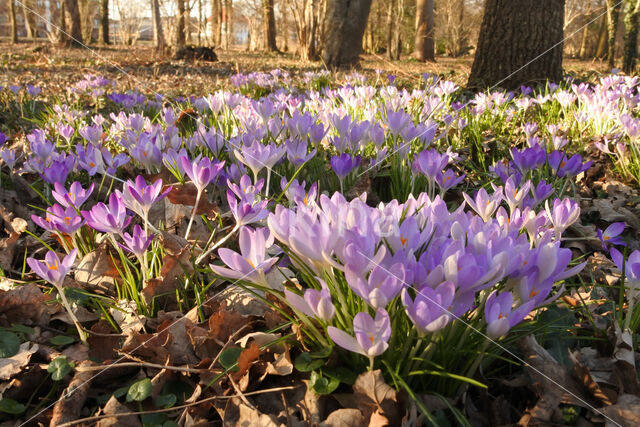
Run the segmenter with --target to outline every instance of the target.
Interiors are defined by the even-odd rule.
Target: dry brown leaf
[[[238,359],[238,371],[233,375],[237,378],[240,378],[248,371],[251,366],[261,355],[261,351],[258,345],[254,341],[247,348],[243,349]]]
[[[142,425],[137,415],[128,415],[130,416],[111,417],[98,420],[97,427],[141,427]],[[132,412],[128,407],[122,404],[113,396],[111,397],[103,409],[103,414],[107,415],[122,414]]]
[[[164,313],[165,319],[157,328],[158,335],[168,335],[167,339],[162,341],[164,341],[163,346],[167,351],[170,356],[171,363],[176,365],[195,364],[199,361],[192,348],[187,331],[189,325],[189,321],[180,317],[167,316],[168,313]],[[158,317],[162,317],[161,313]]]
[[[18,318],[21,324],[31,325],[48,326],[51,315],[63,309],[59,304],[49,304],[52,296],[43,293],[37,285],[33,283],[29,283],[4,292],[0,291],[0,325],[8,326],[12,323],[15,323]]]
[[[218,311],[210,316],[208,323],[210,336],[215,339],[224,344],[233,333],[249,323],[249,319],[234,311],[225,310],[226,305],[223,303]]]
[[[228,401],[224,411],[223,426],[231,425],[239,427],[251,427],[255,426],[266,427],[279,427],[285,425],[278,422],[275,416],[262,413],[256,409],[248,406],[238,398],[233,398]]]
[[[98,293],[103,295],[112,296],[116,296],[116,280],[119,276],[118,270],[114,264],[112,257],[107,250],[106,245],[101,245],[93,251],[84,256],[74,270],[74,277],[81,287],[89,291]]]
[[[619,425],[626,426],[636,426],[640,425],[640,397],[628,394],[623,394],[618,399],[617,403],[614,405],[605,407],[600,409],[606,416],[614,420],[617,424],[617,425],[607,418],[606,422],[606,427]]]
[[[385,383],[380,369],[374,371],[368,371],[358,376],[353,387],[357,404],[362,411],[366,420],[370,420],[373,414],[377,412],[386,417],[389,421],[391,425],[399,425],[403,416],[403,408],[400,408],[396,390]]]
[[[171,191],[168,193],[167,198],[172,204],[179,204],[189,206],[194,206],[197,195],[197,190],[194,184],[190,182],[183,185],[174,185]],[[211,218],[215,217],[219,211],[218,206],[214,203],[209,202],[206,192],[202,195],[195,213],[198,215],[204,214]]]
[[[573,374],[586,388],[591,394],[595,398],[605,405],[610,405],[613,403],[610,397],[605,393],[594,379],[588,367],[580,363],[579,356],[580,352],[570,352],[569,356],[573,364]]]
[[[94,374],[94,372],[77,370],[74,375],[61,399],[56,402],[54,406],[50,426],[56,426],[80,418],[81,411],[86,401],[88,393],[91,387],[91,381]],[[85,360],[78,365],[80,367],[87,367],[92,365],[91,361]]]
[[[637,378],[637,371],[635,363],[635,357],[632,334],[629,330],[622,331],[617,323],[614,322],[613,328],[608,331],[614,342],[614,352],[613,356],[615,360],[615,367],[622,381],[623,391],[630,394],[640,395],[640,385]]]
[[[148,280],[142,291],[146,304],[151,305],[154,298],[164,296],[171,296],[175,297],[175,291],[180,284],[178,279],[194,272],[193,266],[190,261],[191,253],[190,247],[187,245],[182,247],[181,251],[174,255],[168,254],[163,257],[160,277]]]
[[[29,362],[32,354],[38,350],[38,345],[30,342],[25,342],[20,345],[17,354],[7,358],[0,358],[0,380],[7,380],[21,372],[22,368],[26,366]]]
[[[119,348],[121,337],[117,335],[110,336],[113,330],[109,323],[103,320],[101,320],[93,325],[92,324],[91,331],[95,334],[90,334],[87,340],[89,345],[89,355],[92,360],[103,361],[113,360],[116,356],[116,349]]]
[[[364,424],[364,418],[362,413],[360,410],[351,408],[342,408],[334,411],[330,413],[326,420],[318,425],[321,427],[347,427],[360,426]]]

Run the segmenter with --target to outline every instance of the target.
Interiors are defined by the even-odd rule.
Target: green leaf
[[[313,358],[310,353],[304,352],[306,353],[302,353],[295,358],[294,365],[297,370],[301,372],[308,372],[313,371],[323,366],[326,360],[320,359]]]
[[[142,423],[143,427],[163,427],[163,426],[167,419],[166,415],[158,413],[156,414],[143,414],[140,416]]]
[[[177,398],[175,394],[161,394],[163,395],[159,395],[154,398],[154,405],[160,408],[169,408],[175,405],[177,401]]]
[[[331,367],[327,368],[323,368],[322,373],[328,377],[338,379],[339,381],[348,385],[353,385],[357,379],[357,375],[355,371],[344,367]]]
[[[329,394],[333,392],[340,385],[340,380],[333,378],[325,377],[320,373],[316,371],[313,371],[310,376],[310,380],[309,384],[317,394]]]
[[[20,345],[20,341],[18,336],[15,333],[7,331],[0,331],[0,358],[7,358],[13,356],[18,353]]]
[[[18,324],[12,324],[10,330],[14,331],[14,332],[23,334],[27,337],[32,335],[36,332],[33,328],[26,326]]]
[[[125,386],[117,389],[113,392],[113,396],[117,399],[121,398],[123,396],[128,392],[129,386]]]
[[[27,409],[24,405],[12,399],[5,398],[0,400],[0,412],[9,413],[7,414],[17,415],[22,413]]]
[[[64,346],[72,343],[75,341],[72,337],[64,335],[59,335],[50,339],[50,343],[56,346]]]
[[[239,347],[231,347],[221,352],[219,359],[220,364],[226,369],[230,369],[236,365],[241,354],[243,349]],[[231,370],[237,370],[236,366],[235,368]]]
[[[47,369],[51,376],[54,381],[58,381],[62,379],[69,373],[70,373],[73,367],[67,360],[66,356],[58,356],[50,363]]]
[[[148,378],[144,378],[134,383],[129,387],[126,398],[126,402],[138,401],[142,401],[146,399],[150,395],[151,389],[151,380]]]

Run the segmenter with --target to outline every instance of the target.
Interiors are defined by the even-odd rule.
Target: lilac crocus
[[[128,181],[124,184],[122,193],[120,195],[127,208],[137,213],[142,217],[146,219],[149,211],[153,205],[164,198],[172,189],[171,185],[163,191],[162,188],[162,180],[158,179],[152,184],[147,185],[144,177],[138,175],[134,181]]]
[[[290,141],[286,144],[286,148],[287,156],[290,162],[297,168],[304,163],[308,161],[316,155],[316,149],[311,150],[311,152],[308,152],[308,146],[306,142],[298,140],[299,141]]]
[[[546,201],[545,205],[547,216],[553,226],[556,236],[559,238],[562,233],[571,225],[579,219],[580,213],[580,208],[577,202],[567,198],[561,200],[556,198],[553,203],[553,208],[550,209],[549,204],[549,200]]]
[[[398,263],[388,268],[378,265],[373,268],[368,278],[364,277],[348,265],[345,268],[345,277],[352,290],[375,309],[386,307],[400,292],[404,284],[405,274],[404,264]]]
[[[267,199],[259,200],[258,199],[250,200],[243,198],[238,201],[232,191],[228,190],[227,193],[227,200],[231,211],[236,221],[237,226],[245,225],[263,220],[268,216],[269,212],[266,208],[268,201]]]
[[[240,280],[245,280],[261,286],[269,287],[267,280],[265,275],[277,261],[277,258],[266,258],[266,249],[273,245],[273,237],[267,228],[262,228],[254,230],[250,227],[245,226],[240,228],[239,237],[239,242],[240,254],[227,248],[219,248],[218,253],[219,257],[228,268],[211,264],[210,267],[214,273],[224,277]]]
[[[473,199],[467,194],[463,192],[463,196],[467,204],[486,222],[490,219],[498,207],[503,197],[502,191],[496,191],[493,195],[489,196],[487,192],[484,188],[480,188]]]
[[[339,346],[351,352],[362,354],[370,359],[371,368],[373,364],[373,358],[385,352],[388,347],[388,343],[391,333],[390,319],[388,313],[383,309],[378,309],[374,320],[369,313],[363,312],[356,314],[353,320],[353,330],[356,338],[333,326],[328,327],[327,332],[331,339]]]
[[[154,236],[152,233],[149,237],[140,225],[136,224],[133,229],[133,233],[131,234],[124,232],[122,236],[125,245],[118,243],[119,247],[132,253],[140,259],[143,257],[147,249],[153,240]]]
[[[443,193],[459,184],[459,183],[463,181],[466,175],[464,174],[459,176],[451,169],[447,169],[443,172],[441,172],[436,175],[435,180],[441,191]]]
[[[611,224],[603,231],[599,229],[597,231],[597,235],[602,245],[603,249],[608,250],[608,245],[613,245],[626,246],[626,242],[622,239],[621,234],[625,229],[627,225],[623,222],[616,222]]]
[[[0,147],[2,147],[8,139],[8,137],[2,132],[0,132]]]
[[[284,291],[285,297],[291,306],[308,316],[315,317],[323,321],[328,322],[334,317],[336,311],[331,299],[331,296],[328,288],[325,282],[319,279],[322,287],[322,290],[310,289],[305,290],[303,297],[286,289]]]
[[[403,289],[402,294],[402,301],[408,316],[421,335],[435,332],[443,328],[448,323],[451,318],[450,310],[452,306],[455,294],[455,285],[448,281],[441,284],[435,289],[425,286],[418,291],[414,300],[412,300],[407,289]]]
[[[533,195],[533,206],[529,207],[533,208],[543,201],[544,201],[553,194],[553,187],[551,184],[547,184],[545,180],[540,180],[535,189],[531,185],[531,192]]]
[[[418,173],[422,174],[432,181],[435,180],[438,175],[442,173],[443,169],[448,165],[450,159],[447,154],[440,154],[435,148],[430,150],[424,150],[418,154],[416,156],[413,163],[413,170]]]
[[[56,201],[66,208],[71,206],[77,209],[89,198],[94,188],[94,183],[91,183],[87,189],[85,190],[79,182],[75,181],[70,186],[68,190],[58,182],[54,183],[54,190],[52,191],[52,195]]]
[[[111,193],[108,206],[101,202],[97,203],[90,211],[82,211],[81,213],[89,226],[98,231],[106,233],[110,233],[121,234],[131,221],[131,216],[127,215],[125,204],[122,200],[116,193]]]
[[[202,192],[209,183],[213,181],[218,174],[223,168],[225,162],[213,162],[207,157],[203,157],[202,159],[191,162],[187,156],[183,156],[181,159],[181,164],[186,174],[197,188],[198,192]]]
[[[9,169],[13,169],[15,165],[16,161],[16,151],[12,149],[7,148],[3,148],[1,149],[0,150],[0,157],[9,168]]]
[[[64,159],[61,159],[52,161],[50,165],[44,168],[42,175],[43,180],[49,184],[60,183],[64,184],[67,178],[73,167],[75,160],[72,156],[68,156]]]
[[[338,156],[334,156],[330,159],[330,163],[332,168],[340,180],[341,182],[347,176],[356,168],[360,165],[361,157],[359,156],[352,156],[347,153],[344,153]]]
[[[285,152],[285,146],[277,146],[274,144],[264,145],[256,140],[250,145],[243,144],[240,150],[234,150],[235,155],[238,160],[249,168],[253,173],[255,180],[259,172],[266,167],[270,171],[277,162],[281,159]]]
[[[39,261],[34,258],[29,257],[26,261],[33,271],[37,275],[54,286],[57,290],[68,314],[77,328],[81,340],[86,346],[86,334],[80,325],[69,303],[63,290],[64,279],[70,270],[77,256],[77,249],[73,249],[69,254],[64,257],[61,262],[55,252],[49,251],[45,256],[44,261]]]
[[[46,221],[50,223],[59,232],[71,235],[77,231],[84,223],[83,219],[72,205],[65,208],[58,204],[54,204],[47,212],[47,217]]]
[[[610,248],[611,257],[617,267],[621,272],[624,271],[626,280],[634,282],[638,285],[640,285],[640,262],[640,251],[636,250],[633,251],[625,261],[621,252],[614,248]]]
[[[522,321],[527,314],[534,308],[534,301],[532,300],[513,310],[513,295],[509,292],[504,292],[497,294],[495,290],[488,298],[485,304],[485,320],[487,323],[487,336],[491,339],[497,339],[505,335],[509,330]]]

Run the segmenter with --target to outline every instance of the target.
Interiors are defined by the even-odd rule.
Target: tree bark
[[[606,54],[608,46],[607,45],[607,21],[606,16],[602,16],[599,32],[598,42],[595,54],[595,58],[602,59],[606,58]]]
[[[109,29],[109,0],[101,0],[100,21],[100,31],[99,38],[101,43],[105,45],[110,44]]]
[[[329,0],[327,5],[326,26],[324,33],[324,42],[323,61],[329,68],[347,67],[356,65],[359,60],[359,56],[362,51],[362,41],[371,5],[371,0]]]
[[[222,5],[221,0],[211,0],[211,15],[212,27],[211,44],[215,47],[219,47],[221,43],[222,17]]]
[[[564,10],[565,4],[564,0],[487,0],[478,43],[468,85],[477,88],[491,86],[500,86],[507,89],[516,88],[523,84],[541,83],[547,80],[560,81],[563,75],[562,67]]]
[[[224,32],[225,37],[224,38],[224,47],[227,51],[231,45],[231,38],[233,33],[232,30],[232,0],[224,0],[223,6],[224,6],[223,12]]]
[[[178,11],[176,29],[176,37],[175,44],[180,47],[185,45],[185,0],[177,0],[177,5]]]
[[[35,9],[34,0],[21,0],[22,4],[23,14],[25,23],[25,27],[27,38],[35,40],[37,36],[37,32],[36,15],[31,11]]]
[[[70,23],[69,32],[71,40],[70,39],[71,46],[77,47],[81,47],[82,43],[82,35],[81,18],[79,9],[78,0],[64,0],[65,6],[66,20]]]
[[[263,12],[264,40],[264,47],[267,52],[274,52],[278,51],[276,41],[276,29],[274,7],[274,0],[262,0]]]
[[[435,61],[434,18],[434,0],[417,0],[416,5],[415,38],[414,56],[421,61]]]
[[[11,25],[11,42],[13,43],[18,43],[17,26],[16,17],[15,4],[14,0],[9,0],[9,10]]]
[[[390,0],[388,5],[387,40],[387,53],[390,60],[399,60],[401,55],[401,40],[402,18],[404,14],[404,0]]]
[[[638,28],[639,22],[638,17],[640,13],[640,0],[635,0],[627,2],[627,8],[625,12],[625,30],[624,45],[623,70],[625,73],[630,74],[634,71],[638,52]]]
[[[616,46],[616,39],[621,5],[618,0],[606,0],[607,8],[607,21],[608,43],[608,47],[607,58],[609,66],[613,67],[615,66]]]
[[[66,1],[62,0],[60,2],[59,18],[60,20],[58,34],[58,40],[57,40],[60,45],[67,46],[69,43],[69,39],[67,34],[66,5],[65,7]]]
[[[151,0],[152,11],[152,15],[154,38],[154,44],[157,51],[163,51],[166,44],[164,36],[159,0]]]

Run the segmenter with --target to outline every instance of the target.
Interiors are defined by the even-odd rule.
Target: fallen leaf
[[[362,413],[360,410],[351,408],[343,408],[331,412],[325,421],[319,424],[320,427],[345,427],[360,426],[364,424],[364,418]]]
[[[0,358],[0,380],[7,380],[21,372],[22,368],[26,366],[29,362],[32,354],[38,350],[38,345],[30,342],[25,342],[20,345],[17,354],[7,358]]]
[[[242,377],[249,369],[253,363],[260,357],[261,351],[259,347],[256,342],[252,342],[250,346],[242,350],[238,359],[238,371],[233,375],[237,378]]]
[[[357,404],[360,409],[363,413],[365,420],[371,420],[373,414],[377,412],[381,415],[384,415],[389,421],[390,425],[399,425],[403,416],[403,410],[398,403],[398,398],[396,390],[386,384],[379,369],[374,371],[368,371],[359,375],[353,386]],[[379,415],[374,418],[379,420]]]
[[[90,333],[87,339],[89,346],[89,357],[94,360],[100,361],[111,360],[116,357],[116,349],[119,348],[121,337],[117,335],[110,336],[114,329],[103,319],[91,326],[92,335]]]
[[[167,198],[172,204],[179,204],[189,206],[194,206],[197,195],[197,189],[191,181],[183,185],[174,185],[171,191],[168,193]],[[218,206],[214,203],[209,202],[208,198],[206,193],[203,193],[198,204],[198,207],[195,214],[200,215],[204,214],[211,218],[215,217],[219,211]]]
[[[600,409],[606,416],[614,420],[617,424],[608,419],[606,421],[606,427],[623,425],[624,426],[636,426],[640,425],[640,397],[628,394],[624,394],[619,397],[615,405],[605,407]]]
[[[126,416],[112,417],[102,419],[97,422],[97,427],[140,427],[142,426],[137,415],[130,415]],[[132,412],[128,407],[122,404],[112,395],[102,411],[104,415],[126,414],[127,413]]]
[[[74,277],[81,287],[89,291],[98,293],[103,295],[112,296],[116,296],[116,279],[120,277],[117,269],[105,245],[101,245],[93,251],[84,256],[80,261],[74,271]]]
[[[28,325],[32,325],[47,326],[52,315],[62,309],[60,305],[55,303],[49,303],[53,296],[44,294],[37,285],[33,283],[29,283],[4,292],[0,292],[0,325],[9,326],[19,318],[21,324]]]
[[[160,278],[149,279],[142,290],[142,294],[147,304],[151,306],[154,298],[165,296],[170,296],[175,297],[175,291],[180,284],[179,279],[194,272],[193,264],[190,262],[191,252],[189,245],[185,245],[176,255],[168,254],[163,257]]]
[[[94,373],[89,371],[79,371],[75,372],[73,377],[62,396],[54,405],[50,425],[53,426],[72,421],[79,418],[83,407],[86,401],[88,393],[91,387],[91,383]],[[86,360],[77,365],[80,367],[87,367],[92,365],[91,361]]]

